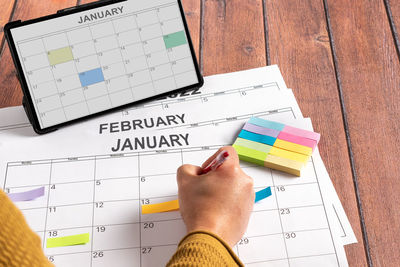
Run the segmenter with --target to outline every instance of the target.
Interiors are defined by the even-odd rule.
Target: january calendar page
[[[47,128],[137,101],[200,83],[200,76],[178,0],[154,0],[138,1],[130,0],[107,5],[14,28],[10,32],[17,55],[40,128]]]

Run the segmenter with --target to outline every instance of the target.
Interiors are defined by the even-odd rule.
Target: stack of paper
[[[185,235],[185,227],[178,211],[155,214],[142,214],[140,206],[165,202],[177,199],[176,168],[185,163],[200,164],[221,146],[233,144],[240,130],[251,117],[260,117],[307,130],[313,130],[311,120],[303,117],[292,91],[287,89],[277,65],[247,71],[206,77],[204,87],[199,91],[189,92],[181,96],[176,95],[63,129],[44,136],[36,136],[25,118],[22,107],[0,109],[0,182],[6,192],[12,196],[44,188],[44,194],[38,194],[34,199],[29,192],[26,201],[15,201],[16,205],[22,210],[32,228],[41,237],[46,255],[58,266],[132,266],[163,266],[174,252],[179,241]],[[233,249],[247,266],[348,266],[343,245],[356,242],[354,234],[317,149],[314,152],[301,177],[293,179],[293,175],[243,162],[241,168],[254,179],[255,192],[271,186],[271,196],[256,203],[246,233]],[[65,243],[61,246],[53,246],[54,240],[74,240],[75,236],[85,236],[85,241]],[[177,119],[166,120],[172,116]]]

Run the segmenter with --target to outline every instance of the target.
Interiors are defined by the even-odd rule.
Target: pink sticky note
[[[313,151],[317,145],[317,141],[299,136],[284,132],[280,132],[278,136],[278,139],[284,140],[289,142],[294,143],[312,148]]]
[[[320,139],[320,134],[318,133],[305,130],[298,128],[293,127],[286,125],[282,131],[283,132],[288,133],[293,135],[302,137],[314,140],[318,143]]]

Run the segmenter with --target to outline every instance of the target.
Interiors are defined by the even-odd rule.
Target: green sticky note
[[[167,49],[179,46],[187,43],[187,41],[186,36],[184,31],[179,31],[181,32],[178,32],[166,35],[163,38]]]
[[[84,233],[86,234],[82,234],[53,238],[48,238],[46,243],[46,247],[48,248],[61,247],[78,245],[82,245],[88,243],[90,238],[89,233]]]
[[[66,47],[54,50],[48,52],[48,57],[49,61],[52,66],[70,61],[74,60],[72,52],[71,47],[67,46],[69,47]]]
[[[260,151],[234,144],[233,146],[238,154],[240,160],[246,161],[252,163],[262,166],[264,166],[264,162],[268,154]]]
[[[270,153],[272,146],[261,143],[256,142],[249,140],[241,138],[237,138],[235,142],[235,144],[240,146],[249,148],[260,151],[266,153]]]

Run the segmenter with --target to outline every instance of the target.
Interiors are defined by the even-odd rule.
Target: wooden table
[[[400,143],[400,43],[397,31],[400,31],[400,2],[396,0],[319,0],[182,0],[203,74],[208,75],[236,71],[273,64],[278,64],[289,87],[293,89],[304,115],[312,118],[316,130],[322,134],[320,151],[353,227],[359,243],[345,247],[350,266],[400,266],[400,166],[399,161]],[[2,26],[9,21],[20,19],[24,20],[45,15],[63,8],[86,2],[77,0],[50,0],[46,1],[28,0],[1,0],[0,22]],[[8,48],[1,30],[0,89],[0,107],[20,105],[22,95]]]

